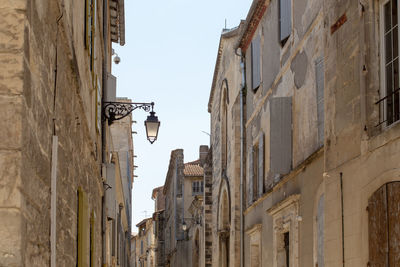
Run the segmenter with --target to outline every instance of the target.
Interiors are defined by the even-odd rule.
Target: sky
[[[125,46],[113,45],[115,51],[121,59],[120,65],[113,64],[113,73],[117,78],[117,96],[130,98],[134,102],[155,102],[155,112],[161,122],[158,138],[154,144],[147,142],[144,122],[148,114],[141,110],[134,110],[132,118],[137,122],[131,129],[138,133],[133,135],[136,171],[132,194],[132,231],[137,232],[136,224],[146,217],[150,217],[154,211],[154,201],[150,198],[153,189],[164,184],[168,167],[171,151],[179,148],[184,149],[184,163],[199,159],[199,145],[210,145],[210,117],[207,109],[220,35],[224,27],[231,28],[238,26],[241,19],[245,19],[252,0],[205,0],[201,1],[181,0],[159,0],[151,1],[125,0],[125,32],[126,42]]]

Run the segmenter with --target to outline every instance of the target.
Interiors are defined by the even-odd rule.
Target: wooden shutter
[[[280,40],[283,46],[283,44],[284,44],[291,33],[291,1],[293,0],[279,0],[279,15],[280,35]]]
[[[291,170],[292,156],[292,110],[291,97],[276,97],[270,99],[270,170],[275,177],[278,174],[287,174]]]
[[[260,197],[263,195],[264,191],[264,133],[262,133],[259,138],[258,150],[258,196]]]
[[[79,187],[78,192],[78,267],[89,267],[88,260],[88,245],[89,233],[88,231],[89,227],[88,223],[89,223],[87,194]]]
[[[324,143],[324,63],[323,58],[321,58],[316,61],[315,67],[316,75],[316,87],[317,109],[317,120],[318,120],[317,124],[318,128],[318,143],[322,146]]]
[[[379,189],[369,198],[368,203],[368,221],[369,243],[369,266],[373,267],[384,266],[388,266],[388,243],[387,220],[387,198],[386,185]]]
[[[261,79],[260,66],[260,37],[258,36],[252,41],[251,46],[251,50],[252,70],[252,89],[255,90],[260,86]]]
[[[248,167],[249,171],[248,182],[249,180],[248,189],[248,196],[247,201],[248,199],[248,205],[252,205],[251,204],[253,200],[253,152],[251,147],[249,155],[249,163]]]
[[[387,184],[388,208],[388,217],[389,245],[388,243],[389,249],[389,266],[400,266],[400,182],[395,182]]]

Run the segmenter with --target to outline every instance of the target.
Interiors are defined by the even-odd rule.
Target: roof
[[[163,188],[163,186],[159,186],[159,187],[153,189],[152,194],[152,199],[154,200],[156,195],[158,192],[162,192]]]
[[[260,22],[265,12],[269,5],[270,1],[271,0],[253,0],[253,2],[251,6],[245,21],[245,24],[243,32],[241,34],[237,47],[240,47],[244,53],[246,51]]]
[[[186,163],[184,165],[184,175],[187,176],[203,176],[204,172],[203,167],[200,166],[200,160],[197,160],[192,162]]]
[[[124,0],[110,0],[109,2],[110,14],[110,37],[112,42],[119,43],[122,47],[125,43],[125,27],[124,4]]]
[[[152,220],[152,217],[148,218],[146,218],[142,220],[142,221],[137,224],[136,223],[136,227],[139,227],[144,224],[149,220]]]
[[[217,56],[214,71],[211,89],[209,98],[208,107],[208,112],[211,112],[211,107],[215,89],[219,70],[220,66],[223,49],[223,40],[226,39],[230,38],[237,35],[242,27],[244,23],[242,20],[241,23],[237,27],[230,29],[223,29],[222,33],[221,33]]]

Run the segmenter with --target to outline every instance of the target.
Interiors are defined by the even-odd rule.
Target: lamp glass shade
[[[145,122],[145,123],[147,138],[152,145],[157,139],[160,123],[157,116],[155,116],[155,112],[150,112],[150,116],[148,116],[146,121]]]
[[[185,231],[187,230],[187,226],[185,222],[183,222],[182,225],[182,230]]]

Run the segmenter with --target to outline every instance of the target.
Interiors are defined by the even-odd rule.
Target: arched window
[[[223,82],[221,92],[221,101],[220,106],[221,110],[220,114],[221,114],[220,118],[221,124],[221,164],[222,170],[226,170],[227,166],[228,148],[228,105],[229,101],[228,94],[228,84],[226,78]]]

